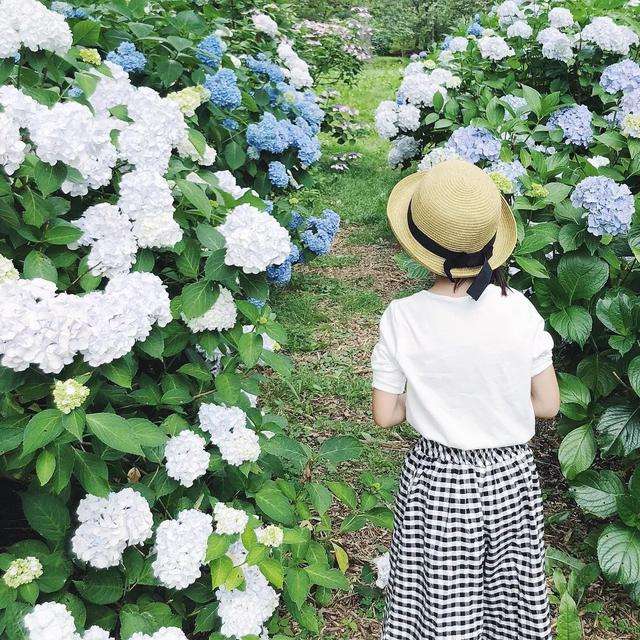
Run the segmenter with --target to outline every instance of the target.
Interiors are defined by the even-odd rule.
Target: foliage
[[[37,603],[59,601],[73,617],[78,632],[95,624],[123,640],[140,631],[150,636],[161,627],[179,627],[190,634],[220,638],[242,620],[220,611],[221,598],[243,598],[243,584],[252,581],[268,594],[267,581],[280,592],[283,606],[276,614],[267,606],[264,626],[281,638],[290,637],[292,620],[312,634],[323,624],[316,605],[349,583],[321,542],[329,528],[328,510],[334,496],[314,470],[335,466],[359,454],[359,445],[351,436],[328,439],[315,451],[287,436],[286,420],[256,408],[256,399],[265,370],[271,369],[291,385],[291,364],[277,349],[288,340],[270,307],[267,268],[280,268],[298,251],[306,260],[315,256],[303,241],[306,232],[326,250],[338,225],[335,213],[313,221],[296,219],[287,202],[271,204],[257,196],[271,193],[266,166],[277,157],[301,181],[307,172],[293,151],[249,157],[244,128],[270,113],[292,124],[298,116],[268,94],[264,81],[237,64],[236,54],[263,51],[275,61],[277,41],[252,27],[251,17],[236,18],[234,33],[225,30],[226,10],[175,0],[147,8],[147,2],[116,0],[79,9],[61,5],[71,30],[48,11],[29,37],[45,39],[56,24],[59,42],[11,55],[2,62],[3,175],[0,179],[0,353],[0,473],[23,483],[23,512],[38,539],[21,541],[0,556],[0,566],[5,573],[16,559],[33,558],[17,568],[22,585],[0,579],[0,629],[9,640],[25,639],[24,615]],[[234,71],[242,104],[231,111],[210,101],[202,92],[174,95],[199,86],[220,68]],[[155,564],[168,561],[160,554],[176,550],[178,573],[195,550],[195,575],[186,588],[171,588],[160,582]],[[200,516],[192,532],[161,546],[158,531],[172,531],[179,513]],[[218,29],[227,48],[217,64],[202,63],[202,40]],[[164,445],[185,442],[178,435],[192,434],[186,455]],[[39,15],[44,7],[34,0],[13,5]],[[242,125],[234,134],[221,123],[231,115]],[[250,599],[240,617],[261,618]],[[101,63],[106,58],[131,67],[131,78],[114,64]],[[199,553],[197,537],[204,532],[204,548]],[[207,50],[209,62],[220,41]],[[230,221],[242,221],[236,235]]]
[[[502,3],[469,29],[454,31],[444,44],[408,64],[396,102],[382,102],[377,113],[377,126],[382,135],[393,140],[389,161],[395,166],[407,166],[413,157],[426,153],[418,168],[424,170],[448,157],[462,156],[488,171],[514,206],[519,240],[510,267],[512,285],[527,292],[554,332],[558,352],[563,354],[560,377],[562,418],[558,427],[564,438],[559,451],[560,464],[577,504],[607,525],[596,531],[598,560],[605,578],[628,587],[634,598],[640,581],[640,496],[636,463],[640,440],[640,424],[638,420],[640,300],[637,293],[640,282],[638,232],[640,225],[638,182],[640,147],[637,127],[636,63],[630,60],[618,66],[626,54],[637,57],[638,25],[630,7],[599,1],[572,5],[573,14],[545,5]],[[612,10],[617,22],[602,17]]]

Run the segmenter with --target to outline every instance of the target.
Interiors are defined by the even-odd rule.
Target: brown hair
[[[501,266],[495,269],[494,269],[492,274],[491,283],[495,285],[500,287],[503,296],[507,296],[507,291],[509,288],[507,281],[507,276],[505,266]],[[463,281],[468,280],[468,278],[454,278],[454,291],[458,288]]]

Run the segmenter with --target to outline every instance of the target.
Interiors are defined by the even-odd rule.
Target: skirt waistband
[[[528,444],[521,444],[503,447],[465,450],[446,446],[438,442],[422,437],[413,447],[411,454],[416,455],[420,458],[433,459],[438,461],[466,466],[482,467],[493,466],[507,461],[532,455],[531,450]]]

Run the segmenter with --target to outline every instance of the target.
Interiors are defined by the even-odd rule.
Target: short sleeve
[[[532,346],[532,362],[531,377],[535,376],[543,371],[553,363],[552,357],[553,343],[553,338],[545,329],[544,319],[533,308],[535,315],[535,319]]]
[[[391,307],[388,307],[383,314],[380,321],[379,339],[373,350],[371,358],[371,363],[373,374],[372,386],[377,389],[391,393],[400,394],[404,392],[406,384],[406,379],[396,359],[396,336]]]

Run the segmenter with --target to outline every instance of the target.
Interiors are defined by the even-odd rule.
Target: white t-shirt
[[[552,364],[553,339],[544,329],[544,320],[522,293],[510,290],[503,296],[499,287],[490,284],[477,302],[469,296],[450,297],[425,291],[392,302],[383,314],[380,323],[380,336],[372,355],[373,387],[398,395],[406,390],[407,421],[422,435],[445,445],[461,449],[491,448],[527,443],[535,433],[535,417],[531,402],[531,378]]]

